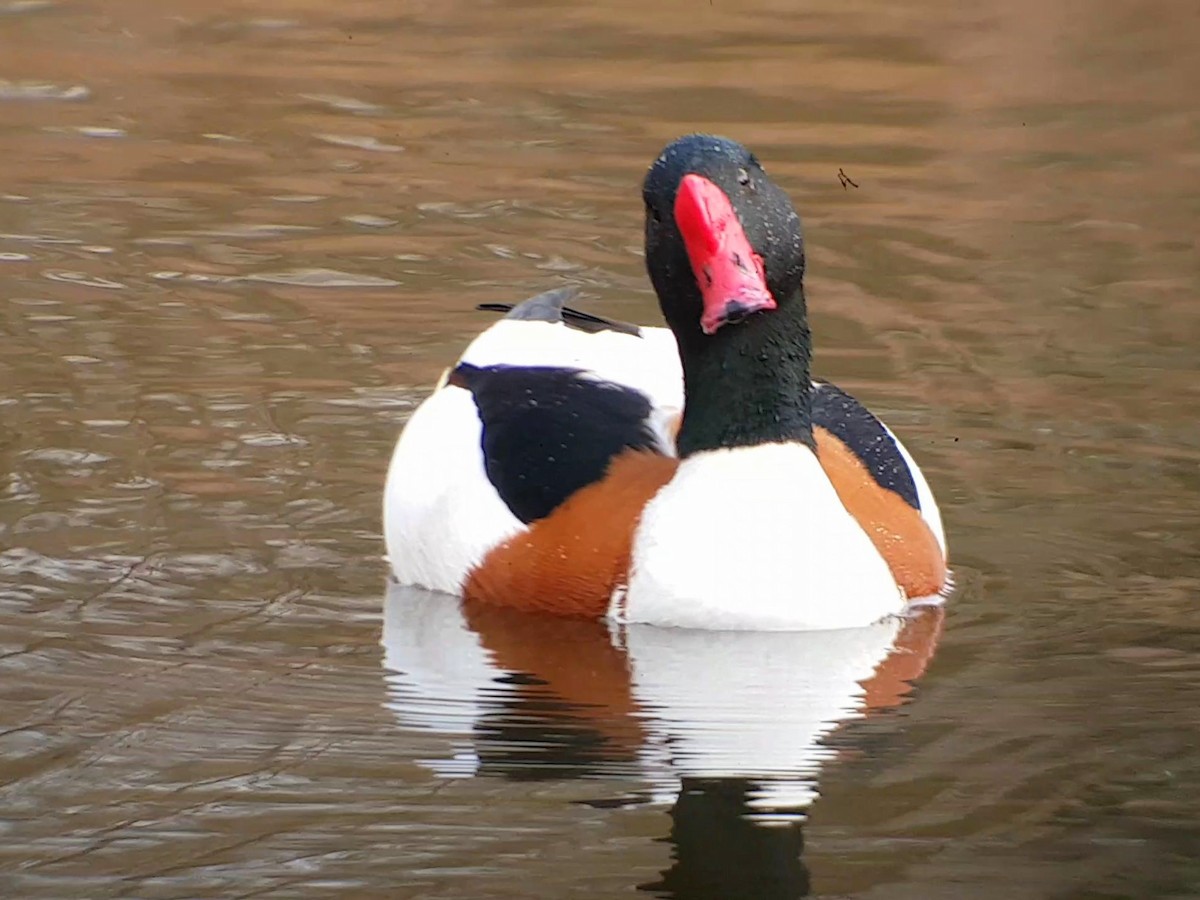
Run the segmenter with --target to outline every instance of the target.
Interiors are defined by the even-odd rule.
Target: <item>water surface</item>
[[[0,894],[17,897],[617,897],[636,890],[672,897],[1181,898],[1200,895],[1200,626],[1200,428],[1198,263],[1200,12],[1166,0],[986,4],[734,3],[382,2],[0,2]],[[959,587],[943,618],[926,615],[902,631],[845,636],[846,653],[804,637],[723,639],[463,615],[454,604],[387,588],[378,507],[391,442],[440,371],[487,319],[472,306],[575,283],[594,311],[648,323],[657,319],[640,260],[640,175],[667,139],[702,128],[750,143],[805,217],[818,369],[881,412],[920,460],[941,500]]]

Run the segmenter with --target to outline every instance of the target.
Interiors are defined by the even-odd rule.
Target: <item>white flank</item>
[[[482,426],[470,391],[456,386],[444,386],[426,399],[410,418],[394,450],[385,486],[383,518],[387,552],[393,573],[400,582],[458,594],[468,574],[494,546],[524,528],[495,491],[486,474],[481,447]]]
[[[683,462],[672,480],[647,505],[634,538],[631,578],[623,602],[609,612],[623,621],[692,628],[740,630],[813,630],[850,628],[872,624],[903,609],[903,597],[884,561],[864,531],[843,506],[814,454],[805,446],[790,442],[697,453]]]
[[[394,451],[384,492],[384,526],[387,554],[398,581],[451,593],[459,593],[468,574],[493,547],[524,528],[500,498],[487,478],[481,446],[482,427],[470,392],[453,386],[441,386],[419,406],[407,423]],[[558,323],[505,319],[494,324],[470,344],[460,360],[475,365],[547,366],[580,369],[592,377],[637,389],[651,398],[650,425],[664,437],[664,446],[670,447],[666,424],[682,409],[682,377],[673,335],[667,329],[649,329],[645,339],[609,331],[588,334]]]

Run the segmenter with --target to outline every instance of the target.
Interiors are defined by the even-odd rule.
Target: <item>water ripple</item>
[[[68,87],[46,82],[20,81],[11,81],[0,78],[0,101],[12,100],[23,101],[79,101],[91,98],[91,90],[83,85],[72,85]]]

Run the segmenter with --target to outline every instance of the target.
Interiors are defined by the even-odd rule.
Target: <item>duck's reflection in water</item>
[[[803,846],[802,817],[797,813],[774,822],[767,828],[755,817],[746,815],[752,801],[752,781],[742,778],[693,779],[684,777],[680,795],[671,810],[672,825],[669,840],[673,848],[673,863],[660,880],[638,887],[659,896],[701,900],[724,900],[735,897],[776,900],[809,896],[810,878],[802,859]]]
[[[601,622],[564,619],[463,605],[448,597],[392,584],[386,597],[383,639],[391,708],[404,726],[437,732],[450,740],[452,752],[422,762],[441,777],[493,776],[520,779],[614,776],[639,780],[646,786],[624,802],[671,804],[674,865],[648,890],[678,897],[795,897],[807,894],[808,877],[801,860],[803,814],[815,798],[819,768],[837,754],[823,739],[843,721],[899,705],[931,657],[943,620],[940,607],[859,629],[800,633],[695,631],[644,626],[611,627]]]

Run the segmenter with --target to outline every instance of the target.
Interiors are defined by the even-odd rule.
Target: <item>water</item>
[[[949,5],[930,2],[636,4],[273,2],[0,2],[0,895],[25,898],[340,897],[686,897],[1179,898],[1200,896],[1200,631],[1194,611],[1200,583],[1197,175],[1200,10],[1162,0]],[[902,433],[940,495],[959,587],[944,616],[921,617],[903,633],[844,635],[846,652],[808,636],[716,638],[462,613],[452,604],[387,588],[377,505],[396,430],[462,343],[489,320],[471,308],[571,282],[598,312],[648,322],[656,317],[639,259],[640,174],[664,142],[699,128],[747,141],[796,200],[806,223],[818,372],[857,392]]]

